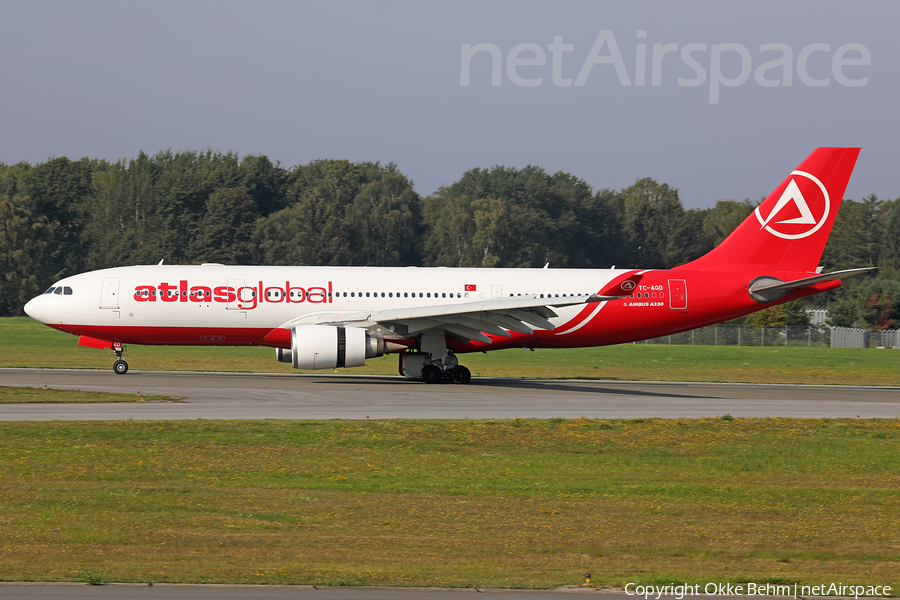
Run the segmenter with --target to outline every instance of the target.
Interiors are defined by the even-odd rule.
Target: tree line
[[[0,258],[4,271],[0,286],[0,315],[20,314],[25,302],[57,279],[88,270],[133,264],[218,262],[228,264],[515,267],[628,268],[670,268],[701,256],[723,240],[758,204],[750,200],[722,200],[709,209],[685,209],[676,189],[647,177],[622,190],[596,190],[570,173],[549,173],[540,167],[471,169],[455,182],[423,198],[396,165],[328,159],[288,168],[261,155],[239,156],[233,152],[170,150],[116,162],[87,158],[76,160],[60,157],[38,164],[0,164]],[[828,270],[877,265],[881,271],[830,294],[825,298],[840,324],[867,324],[876,304],[880,315],[870,326],[897,326],[900,316],[891,303],[900,290],[900,200],[883,201],[873,195],[858,201],[844,201],[822,260]]]

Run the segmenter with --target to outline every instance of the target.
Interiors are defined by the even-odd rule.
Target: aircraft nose
[[[26,303],[24,310],[28,316],[38,321],[43,323],[41,306],[43,300],[43,296],[37,296]]]

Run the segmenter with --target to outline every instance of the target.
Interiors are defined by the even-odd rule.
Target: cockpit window
[[[55,295],[61,295],[63,292],[63,287],[59,286],[61,287],[57,287],[54,292]]]
[[[71,287],[65,286],[63,289],[63,294],[66,295],[72,295],[73,293],[73,291]]]
[[[46,294],[50,294],[54,293],[55,287],[51,287],[44,293]]]

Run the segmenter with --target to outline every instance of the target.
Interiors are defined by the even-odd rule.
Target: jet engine
[[[301,325],[291,328],[291,348],[289,353],[284,349],[276,349],[276,357],[279,362],[290,362],[296,369],[322,369],[363,366],[367,358],[381,357],[385,351],[385,340],[364,329],[359,328],[318,325]]]

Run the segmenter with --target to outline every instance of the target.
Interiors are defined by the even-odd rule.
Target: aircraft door
[[[100,306],[101,309],[119,309],[119,290],[120,278],[112,277],[103,278],[102,284]]]
[[[492,285],[492,298],[498,298],[502,297],[502,285],[498,285],[494,284],[496,285]]]
[[[682,279],[668,279],[670,310],[687,310],[687,298],[686,281]]]

